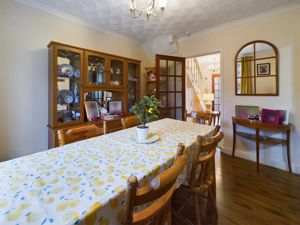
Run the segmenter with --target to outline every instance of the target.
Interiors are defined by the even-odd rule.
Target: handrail
[[[205,111],[206,109],[206,107],[202,97],[204,92],[204,81],[203,76],[198,63],[196,59],[194,58],[190,58],[186,60],[187,66],[186,74],[187,74],[192,84],[193,88],[196,93],[198,99],[203,110]]]

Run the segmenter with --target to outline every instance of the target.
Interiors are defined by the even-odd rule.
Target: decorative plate
[[[58,98],[58,103],[61,104],[69,104],[73,102],[73,94],[70,90],[64,89],[60,90],[59,89]]]
[[[63,64],[60,66],[61,72],[61,73],[63,76],[72,77],[75,71],[73,67],[69,64]]]
[[[148,138],[142,141],[138,140],[137,139],[137,135],[133,135],[132,138],[134,141],[140,144],[148,144],[156,142],[160,140],[160,136],[157,134],[153,133],[149,133],[148,136]]]

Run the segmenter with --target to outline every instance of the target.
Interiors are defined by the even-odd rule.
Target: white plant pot
[[[149,128],[147,125],[145,128],[143,128],[139,126],[136,127],[137,133],[137,140],[140,141],[144,141],[148,138]]]

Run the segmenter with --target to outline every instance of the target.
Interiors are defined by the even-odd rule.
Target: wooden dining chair
[[[186,157],[182,154],[185,148],[183,144],[178,144],[177,154],[174,163],[171,167],[154,178],[149,184],[149,185],[142,188],[138,188],[138,181],[136,176],[130,176],[128,179],[125,214],[123,225],[140,225],[149,224],[162,225],[166,224],[171,225],[171,218],[170,201],[174,191],[175,190],[176,180],[179,175],[183,169],[186,161]],[[146,204],[152,203],[150,205],[143,209],[137,212],[134,212],[135,207]]]
[[[126,129],[132,127],[138,126],[140,123],[138,119],[135,115],[127,117],[121,119],[122,123],[123,129]]]
[[[66,130],[58,130],[58,133],[57,131],[59,146],[60,146],[82,140],[102,135],[104,133],[103,128],[101,128],[93,124],[91,125],[86,125]]]
[[[118,131],[123,129],[123,125],[121,120],[119,117],[118,119],[106,120],[104,120],[103,125],[104,134],[106,134]]]
[[[218,131],[213,137],[206,139],[201,136],[198,136],[196,145],[195,154],[193,155],[192,166],[187,185],[180,185],[182,190],[188,194],[184,201],[180,206],[178,210],[174,209],[173,211],[175,215],[181,218],[188,223],[191,224],[201,225],[200,211],[199,202],[199,196],[204,195],[208,200],[214,209],[215,213],[217,211],[216,207],[215,196],[215,182],[214,159],[218,143],[222,140],[223,136],[222,132]],[[191,197],[193,201],[193,206],[195,218],[195,222],[193,223],[186,217],[181,213],[185,207],[190,199]],[[205,152],[207,152],[207,154],[203,156],[199,156]]]
[[[190,118],[192,122],[197,122],[198,118],[197,120],[198,116],[198,112],[196,111],[192,111],[189,113],[188,114],[186,110],[185,112],[185,121],[188,121],[188,118]]]
[[[212,118],[212,125],[215,126],[220,125],[220,120],[221,114],[220,116],[221,112],[219,111],[213,111],[211,112]]]
[[[212,114],[209,112],[208,112],[201,111],[197,112],[197,121],[199,124],[210,125],[212,124]]]

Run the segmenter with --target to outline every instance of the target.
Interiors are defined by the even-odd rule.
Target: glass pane
[[[88,84],[94,84],[103,85],[105,82],[105,69],[104,64],[105,66],[105,61],[103,57],[89,55],[88,58]]]
[[[256,76],[263,76],[272,75],[276,75],[276,63],[275,58],[269,58],[271,59],[257,60],[256,61]]]
[[[124,68],[123,62],[119,60],[114,60],[114,59],[110,61],[110,75],[111,73],[110,84],[113,85],[117,86],[119,85],[123,85],[123,78]]]
[[[257,77],[256,80],[256,93],[259,94],[276,94],[276,77]]]
[[[161,93],[160,96],[161,106],[163,107],[167,107],[167,94]]]
[[[237,81],[237,93],[240,94],[252,94],[256,93],[254,91],[254,78],[238,78]]]
[[[176,75],[178,76],[182,76],[182,62],[180,61],[176,61]]]
[[[169,118],[175,119],[176,117],[175,113],[175,109],[170,109],[169,112]]]
[[[80,88],[81,84],[80,81],[81,71],[80,64],[81,54],[67,50],[59,49],[57,51],[58,58],[57,56],[58,71],[57,84],[58,89],[57,102],[57,122],[67,122],[71,121],[80,120]]]
[[[138,65],[134,63],[128,63],[128,111],[130,112],[132,111],[132,107],[138,100],[139,93],[138,82]]]
[[[240,77],[247,77],[254,76],[254,61],[248,61],[250,60],[246,61],[248,60],[242,62],[238,62],[237,65],[237,75],[238,79]]]
[[[276,55],[274,49],[269,44],[263,43],[257,43],[255,44],[256,54],[256,59],[260,58],[271,57],[275,57]]]
[[[165,76],[160,76],[160,91],[167,91],[167,77]]]
[[[176,106],[178,107],[182,107],[182,93],[176,93]]]
[[[174,103],[175,98],[175,94],[173,93],[169,93],[168,96],[168,106],[171,107],[175,107],[175,101]]]
[[[175,77],[168,77],[168,91],[175,91],[175,87],[173,86],[175,86],[174,81]]]
[[[248,60],[253,59],[254,55],[254,44],[249,44],[251,45],[248,45],[242,49],[239,53],[238,57],[238,61],[243,60]]]
[[[176,119],[178,120],[182,120],[183,119],[182,114],[182,108],[177,108],[176,111]]]
[[[237,77],[241,77],[241,73],[242,63],[241,62],[237,62],[237,69],[236,67],[237,71]]]
[[[176,91],[182,91],[182,78],[180,77],[176,77]]]
[[[174,61],[168,61],[168,75],[175,75],[175,67],[174,69],[175,64]]]
[[[167,69],[167,61],[165,60],[160,60],[160,72],[159,70],[160,75],[166,75],[167,71],[166,67]]]

